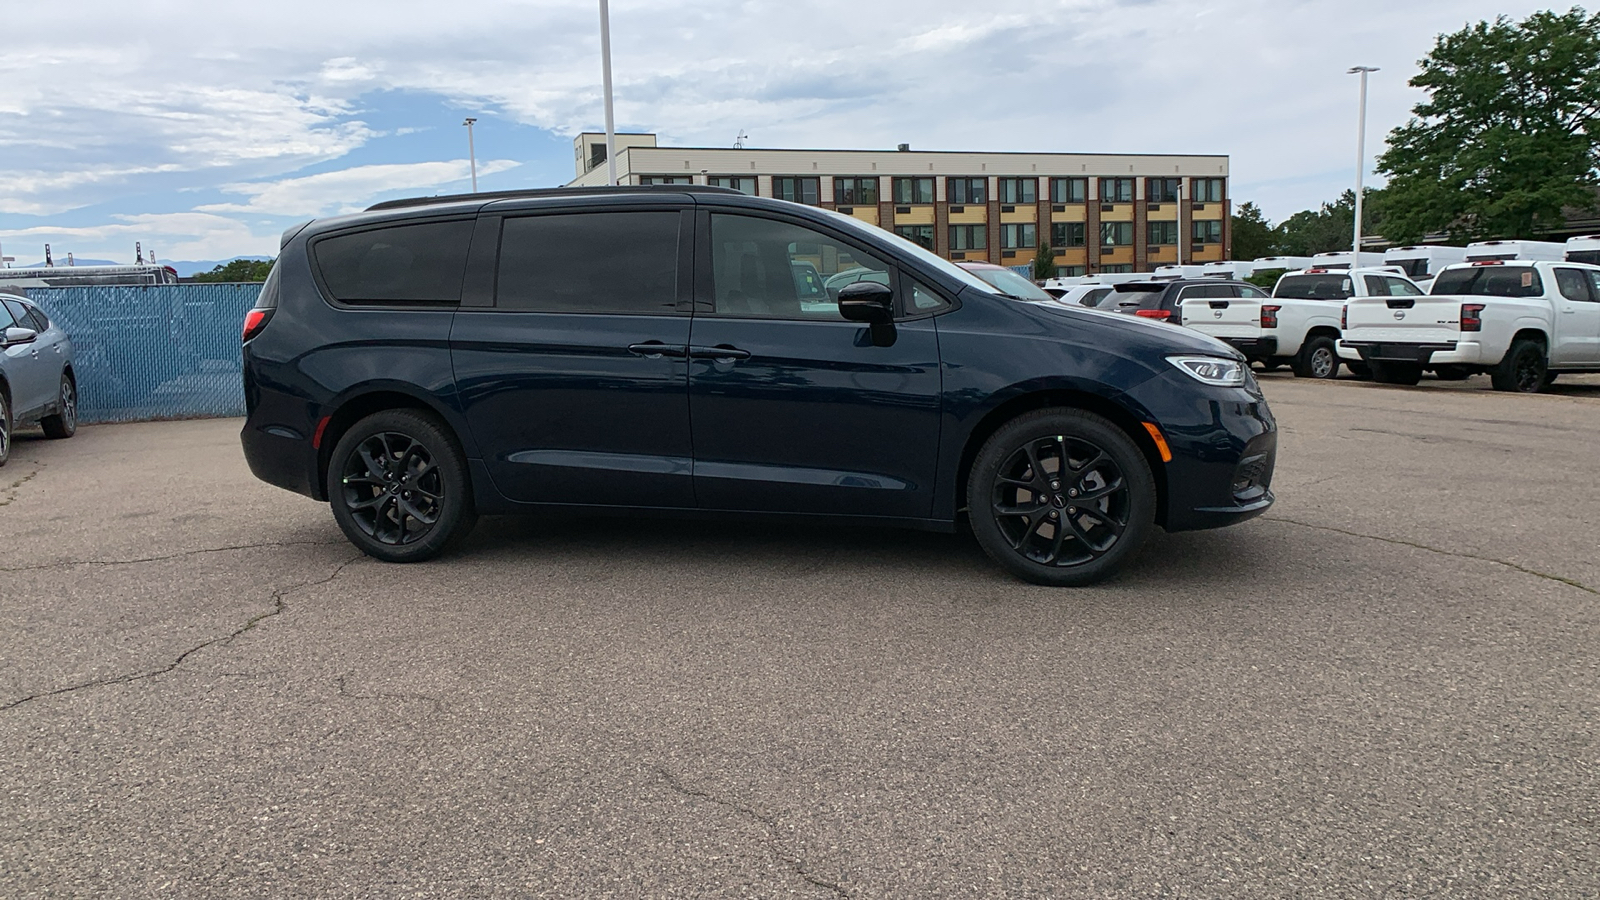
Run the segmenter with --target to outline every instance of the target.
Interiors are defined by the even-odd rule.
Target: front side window
[[[1369,275],[1364,277],[1369,295],[1374,296],[1391,296],[1392,294],[1388,280],[1380,276]]]
[[[1134,201],[1135,179],[1131,178],[1100,178],[1100,200],[1104,203],[1122,203]]]
[[[1081,247],[1086,245],[1086,223],[1078,222],[1070,223],[1051,223],[1051,246],[1059,248]]]
[[[677,312],[676,284],[680,214],[675,211],[633,211],[572,213],[509,218],[503,222],[497,280],[496,305],[500,309],[560,313],[667,315]]]
[[[834,182],[834,200],[836,204],[846,206],[876,204],[878,200],[878,179],[874,177],[835,177]]]
[[[987,178],[949,178],[947,184],[947,198],[949,203],[957,205],[982,204],[987,202]]]
[[[1224,193],[1224,179],[1218,178],[1196,178],[1191,180],[1192,199],[1196,202],[1204,202],[1209,203],[1222,202]]]
[[[419,304],[458,305],[474,223],[470,220],[399,225],[353,232],[320,239],[313,246],[313,255],[322,280],[334,300],[347,303]]]
[[[640,185],[693,185],[693,177],[688,175],[679,175],[671,176],[657,175],[655,176],[640,176]]]
[[[846,286],[864,280],[890,285],[888,266],[865,252],[832,237],[798,225],[745,215],[715,214],[711,216],[711,256],[715,313],[728,316],[842,321],[835,297]]]
[[[757,193],[757,179],[753,176],[710,176],[707,181],[711,186],[729,188],[754,197]]]
[[[912,225],[910,226],[894,226],[894,233],[899,236],[930,250],[934,249],[934,240],[935,234],[933,225]]]
[[[1037,202],[1037,179],[1031,178],[999,178],[998,185],[1000,202],[1006,204],[1030,204]]]
[[[1032,223],[1016,223],[1001,225],[1001,246],[1005,249],[1036,249],[1038,245],[1036,235],[1036,225]]]
[[[814,177],[775,176],[772,180],[774,198],[814,206],[820,204],[820,178]]]
[[[1128,246],[1133,245],[1133,224],[1129,222],[1103,222],[1100,227],[1101,231],[1101,245],[1105,247]]]
[[[934,179],[930,177],[895,177],[893,181],[894,202],[901,205],[922,204],[930,204],[934,202]]]
[[[1147,223],[1147,242],[1151,245],[1175,245],[1178,241],[1178,223],[1174,221],[1152,221]]]
[[[1148,178],[1146,186],[1146,200],[1153,203],[1168,203],[1177,202],[1179,188],[1181,180],[1177,178]]]
[[[19,327],[41,330],[36,328],[28,315],[28,311],[24,305],[17,301],[7,299],[2,302]]]
[[[1222,240],[1222,222],[1218,220],[1204,220],[1192,222],[1192,235],[1194,244],[1220,244]]]
[[[950,230],[950,249],[955,251],[976,250],[986,249],[986,225],[951,225]]]
[[[1088,182],[1088,178],[1051,178],[1051,200],[1055,203],[1086,203]]]

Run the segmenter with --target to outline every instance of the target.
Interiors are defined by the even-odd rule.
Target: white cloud
[[[134,256],[134,243],[138,240],[152,257],[158,253],[162,259],[216,259],[242,255],[276,255],[279,234],[276,229],[260,234],[236,219],[203,213],[188,213],[126,215],[115,217],[115,221],[95,226],[75,228],[44,226],[0,232],[0,244],[21,263],[43,258],[43,245],[48,242],[55,247],[59,258],[65,259],[65,251],[70,248],[81,258],[106,258],[131,262]]]
[[[241,212],[301,217],[358,211],[379,195],[403,191],[421,195],[443,186],[465,182],[470,178],[470,163],[465,159],[447,161],[363,166],[269,182],[223,185],[223,192],[248,196],[250,201],[242,204],[213,204],[196,207],[201,212]],[[482,177],[510,170],[520,165],[516,160],[488,160],[478,166],[478,175]]]

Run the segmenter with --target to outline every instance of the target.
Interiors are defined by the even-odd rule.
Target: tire
[[[1318,336],[1307,340],[1290,364],[1296,377],[1329,380],[1337,377],[1341,361],[1334,340],[1326,336]]]
[[[1343,364],[1353,376],[1359,379],[1366,380],[1371,379],[1373,374],[1370,365],[1364,362],[1358,362],[1347,360],[1341,360]]]
[[[972,532],[986,553],[1004,569],[1024,581],[1047,586],[1081,586],[1099,581],[1117,573],[1145,542],[1153,526],[1157,502],[1155,483],[1144,454],[1120,428],[1092,413],[1067,407],[1029,412],[1006,423],[983,444],[970,469],[966,496]],[[1072,490],[1094,495],[1073,501]],[[1071,477],[1059,478],[1064,467]]]
[[[77,397],[74,380],[70,375],[64,373],[61,380],[57,414],[43,418],[40,423],[47,438],[54,439],[64,439],[72,437],[76,433],[77,421]]]
[[[1416,385],[1420,382],[1423,370],[1420,363],[1378,361],[1374,360],[1370,362],[1373,378],[1377,382],[1382,384],[1412,386]]]
[[[0,467],[4,466],[8,460],[11,447],[13,424],[11,417],[10,403],[5,393],[0,390]]]
[[[1513,341],[1504,358],[1490,373],[1493,388],[1498,391],[1533,393],[1541,392],[1547,385],[1548,363],[1544,346],[1539,342],[1524,338]]]
[[[1434,371],[1435,376],[1440,380],[1445,381],[1463,381],[1468,379],[1472,373],[1467,369],[1462,367],[1451,365],[1445,365],[1436,368]]]
[[[329,459],[327,492],[336,521],[351,543],[368,555],[387,562],[417,562],[433,558],[457,546],[472,530],[477,518],[464,454],[448,428],[433,415],[408,408],[378,412],[359,421],[341,437]]]

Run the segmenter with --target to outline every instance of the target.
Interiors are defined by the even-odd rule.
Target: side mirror
[[[31,343],[37,339],[38,333],[31,328],[19,327],[9,327],[5,329],[3,343],[0,344],[7,347],[15,345]]]
[[[893,318],[894,313],[893,292],[887,285],[871,281],[859,281],[845,287],[839,293],[837,304],[844,320],[868,323],[873,345],[883,347],[895,344],[896,334]]]

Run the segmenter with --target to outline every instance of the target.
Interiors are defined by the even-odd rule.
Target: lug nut
[[[1070,497],[1074,497],[1078,496],[1078,492],[1076,489],[1068,490],[1068,494]]]

